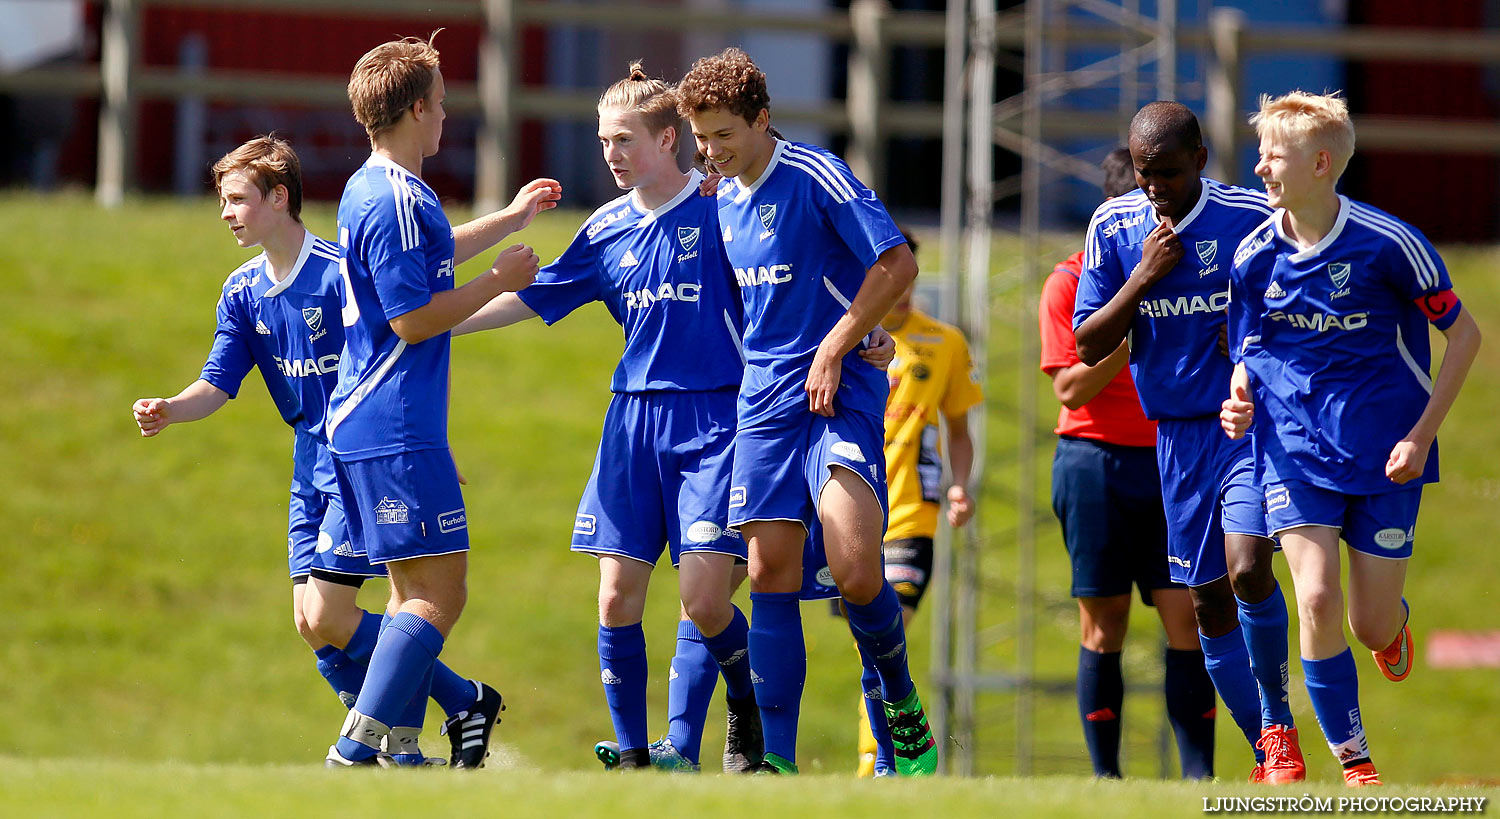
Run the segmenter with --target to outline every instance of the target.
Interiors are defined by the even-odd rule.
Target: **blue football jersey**
[[[739,389],[745,360],[740,344],[742,310],[720,239],[716,201],[697,192],[703,176],[694,170],[690,180],[674,198],[655,209],[646,209],[633,191],[601,207],[586,220],[563,255],[540,271],[535,282],[517,295],[549,325],[591,301],[602,301],[625,333],[625,346],[610,387],[616,393]]]
[[[258,368],[281,417],[295,429],[292,492],[337,491],[329,453],[324,443],[324,421],[329,398],[336,385],[345,332],[339,322],[341,284],[338,247],[307,232],[296,265],[279,283],[270,277],[264,252],[244,264],[226,279],[217,308],[217,325],[212,347],[200,377],[234,398],[252,367]]]
[[[1230,330],[1232,350],[1251,375],[1257,409],[1252,430],[1262,482],[1296,480],[1350,494],[1375,494],[1402,489],[1385,477],[1385,466],[1393,446],[1407,434],[1425,409],[1431,390],[1428,318],[1442,330],[1456,320],[1459,310],[1444,263],[1420,231],[1375,208],[1341,197],[1340,211],[1332,231],[1313,247],[1304,249],[1285,237],[1281,210],[1245,240],[1236,254],[1231,283]],[[1438,479],[1438,452],[1434,442],[1420,484]]]
[[[373,155],[347,182],[338,210],[343,279],[342,316],[347,343],[330,409],[329,438],[333,451],[344,458],[357,459],[447,446],[450,334],[446,332],[411,346],[398,337],[388,321],[430,303],[433,293],[454,289],[454,245],[452,229],[435,192],[420,178],[380,155]]]
[[[1219,333],[1226,321],[1229,270],[1235,247],[1271,213],[1263,194],[1203,178],[1200,198],[1192,210],[1174,228],[1186,251],[1178,264],[1150,289],[1140,303],[1130,329],[1130,367],[1145,414],[1152,420],[1193,418],[1217,414],[1228,392],[1232,365],[1219,349]],[[1074,330],[1115,296],[1142,258],[1144,240],[1161,223],[1144,193],[1138,191],[1103,202],[1092,217],[1085,243],[1084,270],[1079,283],[1073,319]]]
[[[822,148],[778,139],[766,170],[748,187],[737,179],[721,183],[718,199],[723,244],[738,284],[745,311],[744,343],[747,361],[739,404],[740,422],[752,422],[808,406],[805,383],[818,346],[846,310],[881,253],[906,241],[876,195],[855,177],[843,161]],[[835,398],[835,408],[883,416],[888,390],[887,375],[852,351],[844,357],[841,384]]]

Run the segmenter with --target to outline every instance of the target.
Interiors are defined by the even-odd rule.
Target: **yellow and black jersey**
[[[958,329],[913,309],[900,328],[892,331],[897,351],[888,372],[891,387],[885,414],[885,451],[890,509],[890,520],[885,539],[933,537],[936,531],[942,469],[940,448],[939,417],[959,417],[983,400],[982,391],[976,377],[965,338]]]

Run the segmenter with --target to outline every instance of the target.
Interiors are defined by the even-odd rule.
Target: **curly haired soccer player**
[[[454,330],[463,333],[505,326],[540,315],[550,326],[589,302],[602,301],[625,332],[625,346],[610,389],[615,393],[605,420],[596,463],[578,508],[571,548],[597,557],[600,568],[598,648],[602,681],[617,740],[599,743],[595,751],[607,767],[697,770],[704,720],[717,676],[725,678],[729,725],[723,764],[726,772],[750,771],[761,759],[760,720],[746,658],[748,623],[730,596],[743,577],[744,540],[727,528],[736,396],[743,376],[742,312],[732,273],[723,253],[715,200],[698,196],[703,174],[681,171],[676,160],[682,124],[671,87],[634,64],[629,76],[608,87],[598,102],[600,145],[616,184],[629,193],[599,207],[581,226],[570,246],[523,291],[498,297]],[[665,546],[678,570],[682,612],[669,686],[670,725],[664,738],[648,745],[646,645],[642,622],[649,578]]]
[[[1418,229],[1374,207],[1340,196],[1335,188],[1354,151],[1355,133],[1343,98],[1295,91],[1275,99],[1265,95],[1252,119],[1261,143],[1256,171],[1276,212],[1239,245],[1231,277],[1230,336],[1235,361],[1231,397],[1223,402],[1220,421],[1232,439],[1251,431],[1270,530],[1278,535],[1292,573],[1299,613],[1301,657],[1309,698],[1327,741],[1349,786],[1380,785],[1360,718],[1357,670],[1343,632],[1344,610],[1339,539],[1348,545],[1347,620],[1356,638],[1372,651],[1379,670],[1393,682],[1406,679],[1415,657],[1403,593],[1423,485],[1438,481],[1437,433],[1464,382],[1481,342],[1478,326],[1456,296],[1441,257]],[[1436,380],[1430,377],[1429,324],[1443,333],[1448,342]]]
[[[908,668],[901,603],[882,571],[881,544],[887,515],[882,420],[888,389],[885,374],[854,352],[917,275],[916,263],[899,230],[875,195],[836,157],[820,148],[776,139],[768,133],[770,114],[765,75],[744,51],[731,49],[697,61],[678,86],[679,112],[690,121],[697,147],[726,179],[717,197],[723,245],[738,282],[745,311],[746,373],[739,393],[729,523],[744,533],[749,549],[752,611],[749,641],[752,672],[766,739],[762,771],[794,774],[798,712],[807,670],[800,609],[806,535],[821,524],[827,566],[837,586],[861,651],[877,668],[901,774],[920,775],[936,771],[936,747]]]
[[[523,244],[502,250],[489,269],[459,288],[454,285],[455,266],[481,253],[556,204],[561,188],[554,180],[536,180],[523,187],[509,207],[456,227],[450,226],[436,193],[421,178],[423,159],[438,152],[443,127],[445,86],[433,44],[411,38],[379,45],[359,58],[347,86],[354,114],[371,139],[372,155],[347,183],[338,210],[342,278],[341,313],[347,342],[325,424],[352,538],[364,546],[371,563],[386,565],[391,582],[390,621],[379,633],[363,688],[326,760],[329,767],[382,764],[381,745],[400,728],[420,732],[437,656],[466,603],[468,520],[447,438],[450,329],[498,294],[528,285],[538,269],[536,255]],[[488,735],[477,713],[453,726],[467,755],[455,766],[476,767],[483,762]]]

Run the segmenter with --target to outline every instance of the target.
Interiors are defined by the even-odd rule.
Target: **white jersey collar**
[[[688,175],[688,179],[681,190],[671,199],[656,208],[647,208],[641,201],[638,190],[632,189],[629,195],[631,205],[639,212],[644,213],[644,218],[638,223],[637,227],[646,225],[664,216],[691,196],[696,194],[700,185],[705,177],[696,169],[692,169]]]
[[[372,151],[372,152],[365,165],[395,169],[401,173],[416,179],[420,180],[420,177],[413,173],[408,169],[388,157]]]
[[[739,189],[740,195],[735,198],[738,202],[742,197],[754,194],[762,184],[766,181],[778,164],[787,144],[785,140],[775,139],[775,147],[765,169],[753,184],[747,186],[742,183],[739,177],[735,178],[734,182]]]
[[[276,283],[262,296],[267,298],[276,296],[288,288],[298,276],[311,252],[316,237],[309,231],[304,229],[304,239],[296,261],[292,269],[280,281]],[[266,265],[268,278],[270,278],[270,264],[269,255],[266,254]]]
[[[1314,258],[1331,245],[1340,235],[1346,224],[1351,208],[1349,200],[1344,195],[1339,195],[1340,204],[1335,223],[1326,235],[1312,247],[1300,249],[1288,257],[1289,261],[1296,263]],[[1273,223],[1277,236],[1295,248],[1300,248],[1299,244],[1286,234],[1283,224],[1288,214],[1284,208],[1278,208],[1274,213]]]
[[[1172,228],[1174,233],[1180,234],[1188,227],[1203,210],[1209,198],[1210,186],[1214,181],[1204,178],[1200,178],[1200,196],[1192,210],[1182,219],[1175,223]],[[1160,224],[1161,220],[1153,207],[1150,211],[1155,224]]]

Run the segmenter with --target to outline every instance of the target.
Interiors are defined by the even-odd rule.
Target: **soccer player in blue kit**
[[[468,548],[467,517],[447,439],[450,329],[500,293],[529,285],[538,266],[535,254],[523,244],[508,247],[497,256],[490,270],[455,288],[454,268],[527,224],[540,211],[555,207],[561,187],[551,179],[526,184],[509,207],[459,226],[451,227],[435,192],[421,179],[422,159],[437,152],[442,134],[445,89],[437,52],[430,42],[410,38],[378,45],[358,60],[347,86],[356,120],[366,128],[373,154],[347,183],[338,211],[342,279],[341,316],[347,341],[325,424],[352,539],[365,547],[371,563],[387,567],[391,585],[388,624],[380,631],[363,688],[325,762],[331,767],[386,764],[381,747],[396,726],[420,731],[437,657],[465,605]],[[458,727],[462,746],[483,754],[484,738],[465,720]]]
[[[1217,416],[1232,368],[1223,348],[1229,267],[1233,248],[1271,213],[1262,194],[1199,177],[1207,159],[1196,117],[1180,103],[1159,101],[1144,106],[1132,119],[1128,144],[1140,191],[1104,202],[1090,221],[1073,320],[1079,358],[1091,367],[1115,351],[1129,334],[1131,370],[1146,417],[1158,421],[1157,456],[1168,528],[1168,555],[1172,580],[1187,585],[1192,596],[1206,668],[1235,721],[1257,752],[1251,781],[1281,784],[1303,780],[1305,769],[1287,697],[1287,611],[1272,569],[1273,542],[1269,540],[1248,442],[1229,442],[1221,433]]]
[[[322,428],[329,396],[335,387],[344,334],[340,321],[338,247],[312,234],[301,223],[302,183],[299,159],[287,141],[268,135],[247,141],[213,164],[214,183],[221,199],[221,215],[242,247],[262,246],[263,252],[230,274],[222,289],[214,344],[199,379],[171,399],[138,399],[133,408],[143,436],[152,437],[173,423],[201,420],[233,398],[252,368],[258,368],[281,415],[294,430],[293,471],[289,508],[288,558],[294,593],[294,622],[317,657],[317,668],[348,708],[359,694],[382,617],[357,607],[357,591],[366,577],[386,575],[383,568],[371,565],[359,543],[351,541]],[[449,716],[450,728],[474,714],[481,716],[486,736],[498,718],[500,696],[490,687],[461,677],[439,663],[432,695]],[[421,761],[415,734],[402,733],[390,750],[398,760]],[[454,764],[462,764],[461,729],[452,732]]]
[[[1477,324],[1455,295],[1443,262],[1421,231],[1382,211],[1336,194],[1336,185],[1354,151],[1355,133],[1343,98],[1295,91],[1278,98],[1263,97],[1252,121],[1261,142],[1257,169],[1276,212],[1240,244],[1231,275],[1230,338],[1235,364],[1230,398],[1223,402],[1220,421],[1232,439],[1251,430],[1270,531],[1278,536],[1292,573],[1299,611],[1301,657],[1308,694],[1322,731],[1350,786],[1380,785],[1360,718],[1357,669],[1344,635],[1339,539],[1346,541],[1349,569],[1348,622],[1356,638],[1373,652],[1378,669],[1392,682],[1406,679],[1414,659],[1408,607],[1402,595],[1423,485],[1438,481],[1437,431],[1458,395],[1481,342]],[[1430,377],[1429,323],[1444,334],[1447,344],[1437,379]]]
[[[703,174],[679,170],[677,155],[682,123],[670,85],[648,77],[637,62],[628,77],[607,88],[598,102],[600,144],[617,186],[630,192],[600,207],[583,223],[569,247],[521,292],[502,294],[453,331],[458,334],[506,326],[540,315],[550,326],[593,300],[603,302],[625,332],[625,347],[611,386],[614,397],[606,416],[596,462],[574,520],[572,549],[599,558],[600,574],[598,646],[602,681],[617,738],[595,749],[607,767],[697,770],[704,718],[717,675],[725,678],[729,721],[723,770],[744,773],[761,761],[760,721],[746,656],[748,623],[731,599],[746,552],[743,539],[727,529],[736,397],[743,374],[742,310],[731,270],[723,253],[715,199],[698,195]],[[647,669],[642,618],[650,575],[665,546],[678,570],[683,612],[669,686],[671,724],[665,739],[647,746]]]
[[[886,375],[854,352],[915,278],[917,266],[901,234],[877,198],[832,153],[771,137],[765,76],[745,52],[734,48],[696,62],[678,86],[679,112],[690,121],[697,147],[726,179],[718,194],[722,240],[744,303],[746,368],[738,402],[729,523],[743,533],[749,550],[752,610],[749,640],[752,674],[766,742],[761,771],[795,774],[797,719],[807,666],[800,614],[805,542],[816,521],[821,524],[828,568],[841,594],[859,649],[878,668],[901,775],[933,774],[937,751],[908,668],[900,600],[882,573],[881,546],[887,512],[882,420],[888,388]]]

